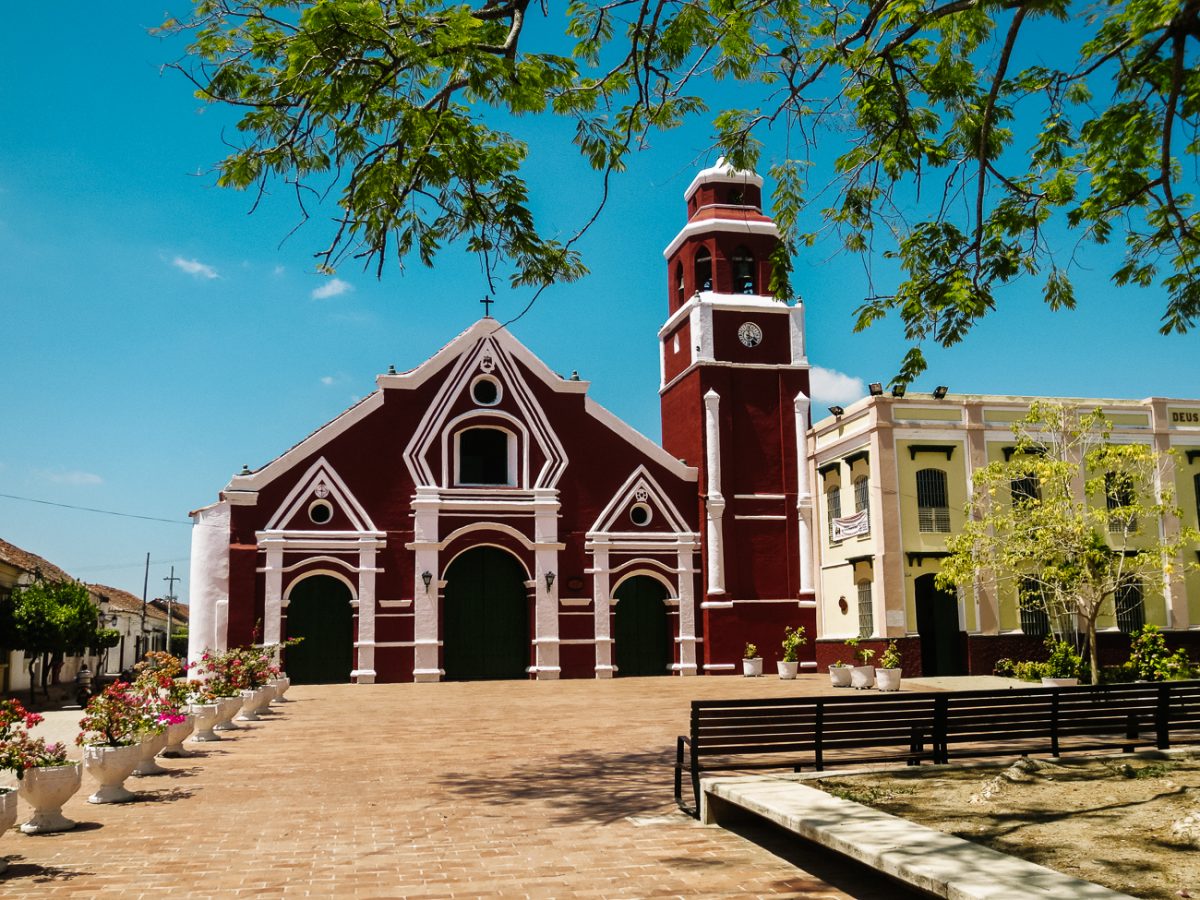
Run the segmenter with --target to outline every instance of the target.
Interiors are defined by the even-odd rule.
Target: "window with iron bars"
[[[869,499],[869,480],[867,476],[862,476],[854,481],[855,511],[860,512],[868,509]]]
[[[872,637],[874,630],[873,617],[872,584],[869,580],[859,583],[857,587],[858,597],[859,637],[863,638]]]
[[[834,534],[834,520],[841,517],[841,507],[840,486],[833,486],[827,490],[826,494],[827,504],[827,512],[829,535],[830,543],[835,543]]]
[[[916,472],[916,479],[919,532],[949,533],[951,529],[948,501],[947,480],[946,473],[938,469],[924,469]]]
[[[1036,637],[1044,637],[1050,633],[1049,619],[1042,592],[1036,581],[1031,578],[1024,578],[1018,588],[1018,604],[1020,615],[1021,629],[1025,634]]]
[[[1115,596],[1115,610],[1118,629],[1123,633],[1128,634],[1141,629],[1145,624],[1145,613],[1144,598],[1141,583],[1137,578],[1129,578],[1117,590]]]
[[[1137,517],[1127,509],[1134,503],[1134,488],[1131,477],[1127,474],[1110,472],[1105,475],[1105,492],[1109,516],[1108,531],[1114,534],[1137,531]]]
[[[1014,507],[1041,500],[1039,479],[1033,475],[1027,475],[1013,480],[1010,485],[1012,503]]]

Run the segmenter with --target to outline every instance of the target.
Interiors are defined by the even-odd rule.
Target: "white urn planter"
[[[17,819],[17,808],[18,792],[14,789],[0,788],[0,837],[12,827]],[[8,864],[4,858],[0,856],[0,874],[6,869]]]
[[[784,661],[782,660],[777,662],[778,674],[780,679],[787,680],[792,680],[797,677],[799,665],[799,661]]]
[[[139,744],[139,755],[137,764],[132,773],[133,775],[144,776],[166,774],[170,771],[156,764],[155,757],[164,750],[167,744],[167,734],[165,729],[157,733],[145,736]]]
[[[1080,680],[1076,677],[1046,677],[1042,677],[1041,682],[1043,686],[1061,687],[1072,686],[1077,686]]]
[[[189,705],[188,710],[194,721],[194,733],[190,739],[195,742],[219,741],[221,737],[213,731],[219,719],[219,706],[217,702],[212,703],[196,704]]]
[[[38,767],[26,770],[19,786],[19,796],[33,808],[33,816],[19,827],[24,834],[42,834],[70,830],[76,826],[76,822],[62,815],[62,806],[81,788],[83,765],[80,761],[63,766]]]
[[[875,673],[876,687],[881,691],[892,692],[899,691],[901,680],[902,669],[898,668],[876,668]]]
[[[269,701],[272,690],[266,686],[249,690],[243,690],[241,695],[242,699],[241,713],[237,717],[237,721],[258,721],[260,711]]]
[[[875,675],[875,667],[869,666],[855,666],[850,669],[851,676],[850,679],[851,687],[858,689],[869,689],[874,685]]]
[[[275,679],[276,687],[276,696],[272,702],[277,703],[291,702],[284,695],[290,686],[290,678],[282,674],[279,678]]]
[[[216,731],[231,730],[236,730],[240,728],[233,720],[240,710],[243,702],[240,696],[218,698],[218,715],[217,722],[214,727]]]
[[[850,687],[851,683],[851,666],[829,666],[828,670],[831,680],[832,687]]]
[[[124,782],[137,766],[142,752],[140,744],[116,747],[101,745],[89,745],[84,748],[84,766],[88,773],[100,783],[100,787],[88,798],[88,802],[97,804],[127,802],[134,799],[137,795],[124,787]]]
[[[762,657],[756,657],[749,659],[743,659],[743,673],[745,677],[759,677],[762,673]]]
[[[191,751],[186,750],[183,745],[183,741],[193,732],[195,725],[195,717],[183,710],[184,722],[168,725],[166,731],[166,746],[160,753],[165,757],[185,757],[191,755]]]

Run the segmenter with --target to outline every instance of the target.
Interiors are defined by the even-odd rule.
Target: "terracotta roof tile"
[[[45,559],[39,556],[0,539],[0,560],[24,572],[32,573],[39,571],[48,579],[59,581],[68,580],[75,580],[67,572]]]

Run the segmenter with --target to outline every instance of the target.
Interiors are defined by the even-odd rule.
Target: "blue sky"
[[[282,189],[249,216],[250,196],[216,188],[209,168],[223,155],[221,132],[233,123],[228,113],[201,105],[181,76],[160,70],[180,49],[147,34],[163,17],[164,4],[128,0],[89,18],[87,27],[64,28],[59,6],[26,3],[9,12],[0,42],[0,381],[7,388],[0,437],[0,494],[171,520],[163,522],[116,517],[0,497],[0,537],[48,558],[77,576],[141,593],[145,553],[151,553],[150,594],[160,595],[171,564],[185,580],[177,592],[187,599],[188,510],[206,504],[243,464],[259,467],[374,387],[374,377],[392,364],[402,370],[418,364],[480,316],[484,281],[473,257],[445,253],[434,270],[389,268],[381,281],[349,263],[332,279],[315,274],[312,253],[328,240],[327,209],[286,241],[297,212]],[[553,288],[512,331],[560,373],[578,369],[596,399],[648,435],[658,438],[656,331],[667,310],[662,250],[685,220],[682,194],[697,168],[713,163],[706,127],[701,123],[653,141],[617,182],[605,215],[581,245],[593,274],[577,284]],[[927,350],[931,370],[909,392],[947,383],[952,391],[1109,397],[1200,396],[1199,336],[1157,336],[1160,294],[1109,287],[1102,270],[1077,272],[1078,312],[1053,314],[1043,309],[1034,283],[1017,286],[965,344],[949,351]],[[820,244],[796,260],[795,285],[806,303],[810,360],[831,371],[817,400],[844,403],[867,381],[889,380],[905,349],[894,321],[855,336],[850,315],[866,290],[861,262]],[[531,145],[536,208],[546,226],[570,234],[599,193],[557,122],[529,116],[518,124]],[[505,319],[525,305],[528,293],[501,291],[494,314]],[[768,141],[768,160],[782,149]]]

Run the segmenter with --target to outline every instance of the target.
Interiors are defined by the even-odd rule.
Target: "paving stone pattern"
[[[0,897],[122,898],[175,896],[452,897],[899,897],[898,889],[798,845],[761,826],[737,833],[699,825],[675,809],[670,791],[674,736],[686,731],[690,699],[830,693],[826,675],[787,682],[771,678],[648,678],[596,681],[294,686],[277,714],[215,744],[197,744],[194,758],[163,761],[173,774],[128,780],[143,799],[126,805],[93,806],[84,800],[95,784],[89,776],[64,812],[81,823],[73,832],[33,837],[10,831],[0,841],[0,853],[11,865],[0,878]]]

